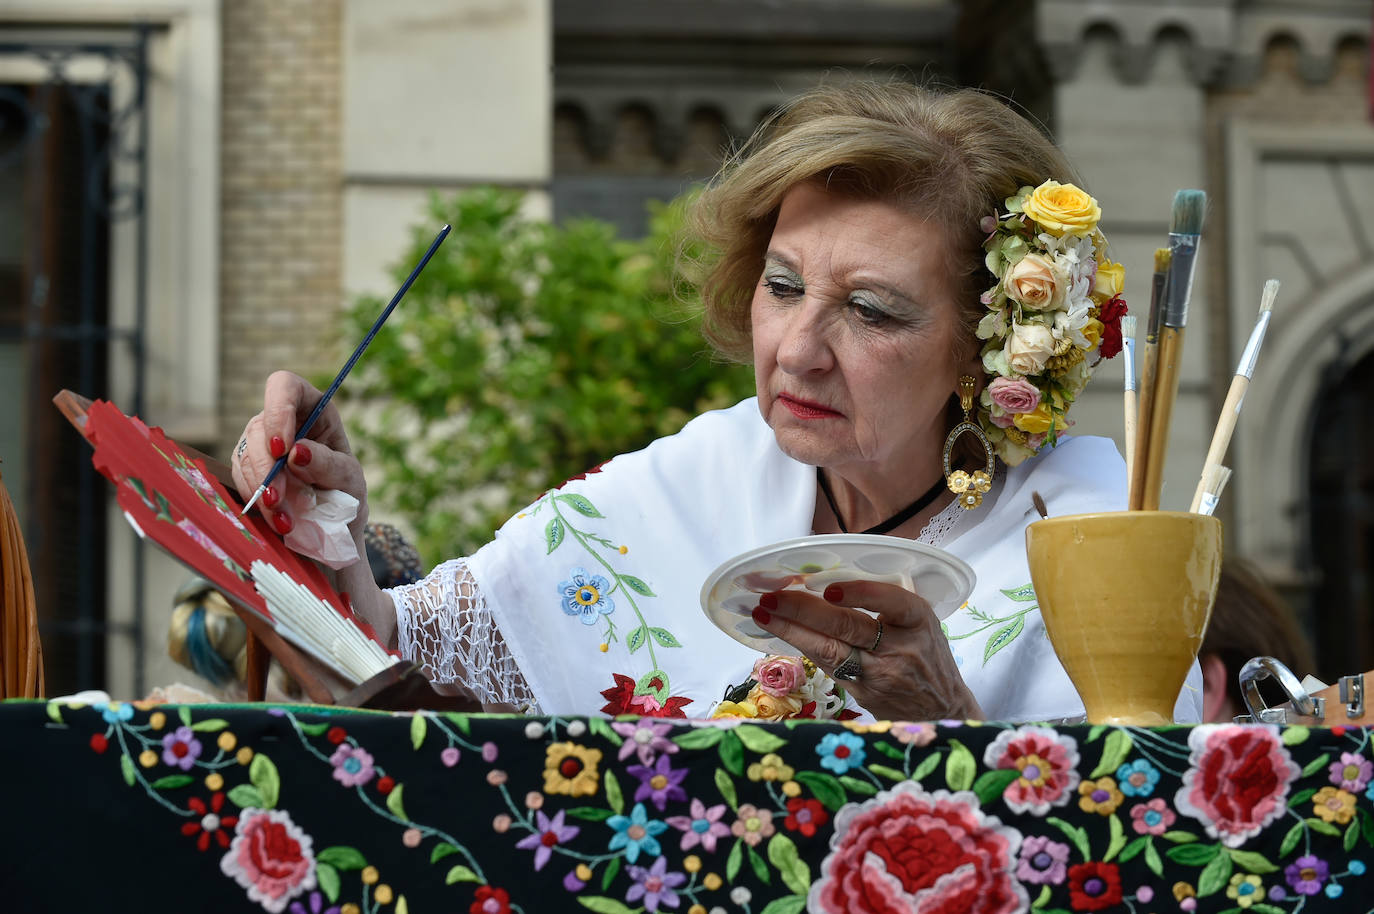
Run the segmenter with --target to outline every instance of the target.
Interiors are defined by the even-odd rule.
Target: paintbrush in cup
[[[1231,469],[1219,464],[1210,464],[1204,471],[1200,486],[1201,498],[1192,512],[1209,516],[1213,514],[1219,501],[1220,496],[1232,474]]]
[[[1135,366],[1135,338],[1137,327],[1137,317],[1128,314],[1121,319],[1124,360],[1124,452],[1128,481],[1131,477],[1136,442],[1137,426],[1138,389]]]
[[[1179,190],[1174,199],[1169,240],[1169,264],[1161,306],[1156,375],[1149,425],[1148,446],[1144,469],[1144,488],[1141,508],[1151,511],[1159,509],[1172,412],[1177,393],[1190,298],[1206,204],[1206,193],[1200,190]]]
[[[1158,335],[1164,289],[1166,283],[1170,256],[1169,248],[1158,248],[1154,254],[1150,304],[1145,323],[1145,339],[1142,352],[1142,366],[1136,412],[1137,417],[1133,451],[1128,463],[1129,494],[1128,504],[1129,510],[1140,510],[1143,505],[1145,487],[1144,472],[1153,410],[1157,363]]]
[[[1233,434],[1270,320],[1279,285],[1278,280],[1270,279],[1265,284],[1257,320],[1239,362],[1220,415],[1204,463],[1203,472],[1189,510],[1198,513],[1207,493],[1208,474],[1212,467],[1219,466],[1223,460]]]

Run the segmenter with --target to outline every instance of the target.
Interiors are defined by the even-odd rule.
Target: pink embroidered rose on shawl
[[[1022,834],[981,811],[975,793],[926,792],[915,782],[904,782],[862,803],[848,803],[836,814],[830,853],[822,863],[820,877],[810,888],[806,909],[829,914],[886,914],[892,912],[967,914],[1007,914],[1028,909],[1029,900],[1026,891],[1013,875]]]
[[[1190,766],[1176,795],[1174,804],[1178,811],[1201,821],[1210,835],[1230,847],[1237,847],[1257,834],[1285,812],[1290,785],[1301,773],[1280,740],[1277,727],[1262,725],[1201,725],[1190,733]]]
[[[984,763],[990,769],[1016,769],[1020,776],[1009,784],[1002,798],[1013,812],[1045,816],[1053,806],[1064,806],[1074,794],[1080,778],[1077,768],[1079,761],[1076,740],[1046,727],[1027,726],[1001,732],[984,752]]]
[[[249,898],[273,914],[280,914],[292,898],[316,886],[316,871],[311,838],[300,829],[284,810],[265,810],[248,808],[242,811],[229,849],[220,862],[221,870],[247,889]]]

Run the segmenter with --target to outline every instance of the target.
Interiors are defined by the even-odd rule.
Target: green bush
[[[354,448],[373,474],[374,519],[398,519],[416,533],[421,554],[430,562],[472,552],[515,510],[571,476],[678,429],[697,412],[731,404],[754,391],[750,369],[716,361],[700,336],[694,296],[673,281],[674,237],[681,222],[682,202],[654,208],[648,239],[620,241],[609,224],[587,219],[559,226],[528,219],[517,192],[483,188],[431,201],[428,224],[415,228],[411,246],[394,269],[399,284],[422,255],[441,223],[454,228],[339,392]],[[386,302],[367,296],[348,309],[346,339],[361,339]]]

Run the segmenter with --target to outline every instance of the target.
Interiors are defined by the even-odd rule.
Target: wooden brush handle
[[[1145,483],[1144,473],[1147,463],[1149,439],[1154,420],[1153,416],[1158,362],[1158,342],[1152,343],[1147,340],[1143,353],[1142,372],[1137,409],[1137,424],[1133,458],[1128,461],[1130,468],[1129,478],[1130,482],[1128,506],[1130,510],[1142,510],[1144,501]]]
[[[1170,428],[1172,409],[1176,400],[1184,338],[1184,328],[1165,327],[1160,330],[1158,361],[1146,455],[1146,462],[1143,468],[1144,484],[1141,509],[1154,511],[1159,509]],[[1143,470],[1138,467],[1137,474]]]
[[[1138,411],[1137,402],[1138,396],[1137,391],[1127,389],[1124,393],[1124,430],[1125,436],[1124,455],[1128,480],[1132,479],[1137,435]]]
[[[1245,396],[1248,389],[1249,379],[1243,375],[1234,376],[1216,426],[1203,467],[1203,475],[1196,490],[1190,510],[1197,512],[1204,494],[1206,474],[1208,468],[1222,463],[1238,420]]]

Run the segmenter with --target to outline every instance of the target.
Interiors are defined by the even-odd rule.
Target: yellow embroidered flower
[[[1192,885],[1187,882],[1180,881],[1175,883],[1172,889],[1172,893],[1177,901],[1181,902],[1187,898],[1195,897],[1196,893]]]
[[[691,873],[696,873],[702,868],[702,862],[699,856],[693,854],[688,856],[683,859],[683,867],[686,872]]]
[[[850,720],[842,722],[845,727],[854,733],[864,734],[868,733],[881,734],[888,732],[892,726],[892,721],[885,720],[868,723],[863,723],[856,721]]]
[[[544,792],[550,794],[562,794],[572,796],[591,796],[597,792],[599,783],[598,765],[602,757],[602,750],[582,746],[569,742],[550,744],[546,749],[546,766],[544,772]]]
[[[166,721],[166,717],[164,713],[160,711],[156,711],[151,714],[149,718],[149,726],[155,730],[161,730],[165,725]]]
[[[688,914],[708,914],[707,908],[700,904],[695,904],[688,909]]]
[[[1231,877],[1226,893],[1227,897],[1234,900],[1241,909],[1249,908],[1255,902],[1263,901],[1265,897],[1261,878],[1257,875],[1237,873]]]
[[[379,872],[375,866],[367,866],[362,870],[361,879],[365,884],[371,885],[379,882]]]
[[[237,744],[236,736],[230,731],[223,731],[217,739],[217,744],[220,749],[225,752],[232,752]]]
[[[223,777],[217,772],[213,772],[205,777],[204,781],[206,788],[212,791],[219,791],[223,786]]]
[[[703,885],[707,890],[712,891],[718,890],[723,883],[722,877],[715,873],[708,873],[703,879]]]
[[[142,767],[146,768],[150,768],[157,764],[158,760],[158,756],[156,752],[152,750],[145,750],[139,754],[139,762]]]
[[[583,882],[587,882],[591,880],[593,872],[587,864],[583,863],[579,863],[576,867],[574,872],[577,879]]]
[[[1073,184],[1062,184],[1053,180],[1048,180],[1033,191],[1023,204],[1023,212],[1038,223],[1046,232],[1055,236],[1071,235],[1086,236],[1093,232],[1101,217],[1101,209],[1094,198]]]
[[[768,753],[761,758],[759,762],[749,765],[745,775],[752,781],[790,781],[795,775],[794,768],[785,764],[779,755],[772,753]]]
[[[741,702],[724,701],[720,702],[711,713],[711,718],[739,718],[756,719],[759,715],[758,708],[751,702],[746,700]]]
[[[341,914],[360,914],[360,908],[356,903],[350,902],[343,905],[340,910]]]
[[[789,780],[784,782],[781,789],[784,795],[789,798],[799,797],[802,791],[800,784],[794,780]]]
[[[253,750],[246,746],[238,749],[236,756],[236,761],[241,765],[248,765],[251,761],[253,757]]]
[[[1313,798],[1313,813],[1328,823],[1348,824],[1355,815],[1356,797],[1349,792],[1330,786],[1322,787]]]
[[[390,904],[393,899],[393,892],[389,885],[385,884],[379,884],[374,891],[374,897],[377,902],[382,905]]]
[[[1096,813],[1103,816],[1111,815],[1120,806],[1125,798],[1112,778],[1104,777],[1094,781],[1083,781],[1079,786],[1079,806],[1085,813]]]

